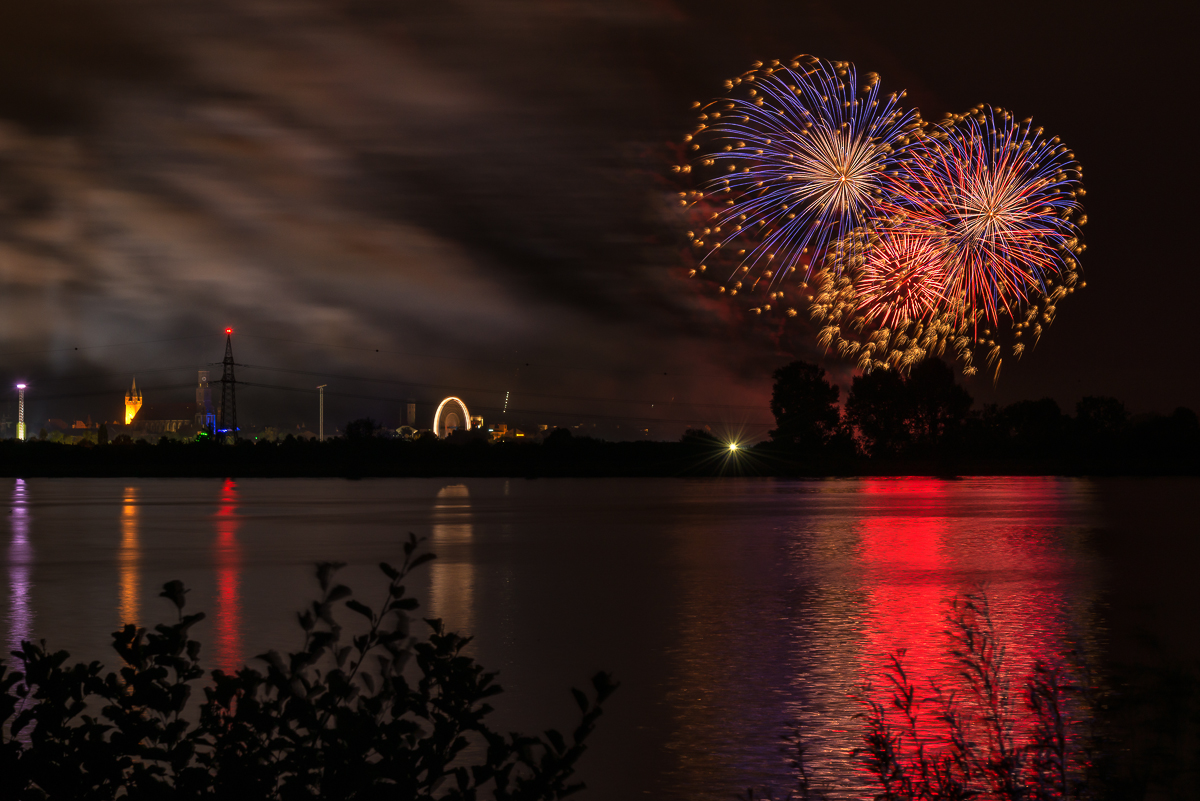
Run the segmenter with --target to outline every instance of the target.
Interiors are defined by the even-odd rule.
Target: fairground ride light
[[[447,403],[454,402],[458,404],[463,409],[465,424],[465,430],[471,430],[470,414],[463,400],[453,396],[444,399],[439,405],[435,413],[433,424],[433,432],[438,435],[438,427],[441,417],[443,409]]]

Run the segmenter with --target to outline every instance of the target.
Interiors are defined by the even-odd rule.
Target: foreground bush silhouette
[[[125,663],[119,672],[103,675],[101,663],[67,665],[69,654],[25,641],[14,657],[21,670],[0,663],[0,799],[422,799],[524,801],[564,798],[583,786],[570,780],[604,702],[615,687],[606,672],[592,678],[592,696],[572,689],[582,717],[569,738],[552,729],[539,736],[497,733],[487,726],[488,699],[502,691],[494,677],[461,651],[470,640],[445,630],[440,620],[425,620],[431,632],[423,639],[409,635],[409,613],[419,606],[401,583],[412,570],[435,557],[417,552],[418,540],[410,534],[402,566],[379,565],[389,581],[381,607],[374,609],[353,598],[350,588],[332,582],[340,563],[321,563],[316,569],[322,597],[298,617],[305,639],[298,653],[265,653],[266,673],[245,666],[233,676],[214,670],[196,721],[187,718],[193,688],[206,674],[199,664],[200,644],[188,635],[204,614],[184,614],[186,590],[179,581],[167,583],[162,594],[176,606],[177,622],[148,631],[130,624],[114,634],[114,647]],[[369,629],[345,642],[334,612],[343,606],[365,618]]]
[[[883,701],[868,684],[857,697],[864,709],[861,745],[850,753],[845,764],[866,781],[862,797],[885,801],[1060,801],[1127,796],[1114,794],[1110,779],[1099,772],[1096,758],[1104,740],[1094,725],[1094,710],[1101,701],[1087,676],[1087,670],[1072,653],[1053,663],[1039,659],[1020,683],[1013,680],[985,593],[980,592],[955,599],[946,618],[949,652],[955,669],[950,686],[931,682],[923,688],[915,685],[904,667],[904,650],[892,654],[882,677],[889,692]],[[745,801],[782,798],[788,801],[810,801],[828,797],[814,778],[803,741],[802,727],[794,727],[786,747],[797,784],[786,796],[750,791],[740,797]]]
[[[1018,690],[1012,686],[1003,646],[997,634],[986,596],[979,594],[956,599],[948,616],[950,651],[957,669],[958,685],[950,689],[933,683],[926,692],[918,690],[903,669],[903,651],[893,656],[885,678],[891,690],[890,707],[862,695],[867,709],[863,745],[854,755],[874,778],[883,798],[998,799],[1013,801],[1094,797],[1094,778],[1087,773],[1093,762],[1096,734],[1092,731],[1088,682],[1078,680],[1083,669],[1066,659],[1054,663],[1038,659]],[[931,731],[922,726],[922,707],[932,704],[938,728]]]

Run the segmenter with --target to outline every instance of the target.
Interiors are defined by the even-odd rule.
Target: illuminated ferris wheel
[[[443,438],[448,436],[457,430],[471,430],[471,418],[468,410],[463,401],[456,397],[452,396],[444,399],[439,405],[435,414],[433,424],[433,431],[438,437]]]

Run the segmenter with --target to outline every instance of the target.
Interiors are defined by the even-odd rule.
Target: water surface
[[[270,648],[295,649],[301,639],[294,612],[316,593],[311,566],[320,559],[348,562],[340,578],[371,603],[384,587],[375,563],[398,560],[408,531],[425,537],[438,558],[413,584],[427,614],[443,618],[451,628],[476,634],[473,651],[507,689],[498,706],[501,729],[571,728],[575,709],[567,689],[601,668],[613,671],[623,686],[610,703],[582,769],[592,799],[728,799],[751,784],[786,788],[789,774],[778,744],[787,720],[802,720],[823,781],[844,783],[846,752],[856,744],[859,706],[848,697],[880,672],[886,656],[900,648],[914,677],[935,679],[947,666],[943,619],[952,598],[984,587],[992,602],[1014,672],[1071,647],[1094,653],[1102,637],[1096,607],[1106,570],[1090,543],[1100,521],[1098,485],[1082,479],[1006,478],[1001,479],[725,480],[190,480],[28,479],[0,484],[10,503],[9,528],[0,559],[0,637],[10,646],[30,637],[113,665],[108,636],[124,620],[146,625],[169,618],[170,608],[157,594],[165,580],[180,578],[192,589],[188,605],[210,615],[198,631],[208,666],[232,669]]]

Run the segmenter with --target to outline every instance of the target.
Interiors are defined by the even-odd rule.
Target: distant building
[[[125,412],[124,421],[126,425],[129,425],[141,408],[143,401],[142,395],[136,386],[136,378],[134,378],[132,384],[131,389],[125,396]]]
[[[216,415],[212,404],[211,389],[209,385],[207,369],[198,372],[198,385],[196,391],[196,404],[195,424],[198,429],[211,432],[215,431],[216,421]]]
[[[143,405],[130,423],[131,428],[153,434],[177,433],[182,430],[191,432],[196,427],[197,405],[193,403],[157,403]]]
[[[502,440],[512,440],[518,438],[524,438],[527,436],[525,432],[515,428],[511,428],[505,423],[500,423],[492,426],[487,429],[490,435],[490,439],[494,442]]]
[[[416,416],[416,403],[412,401],[409,401],[406,406],[406,416],[403,424],[414,429],[417,429]]]

